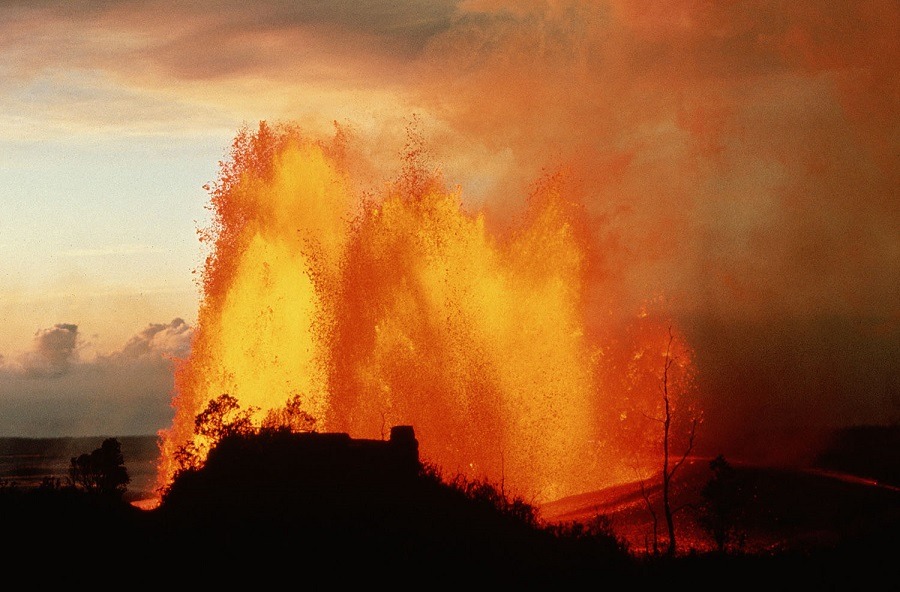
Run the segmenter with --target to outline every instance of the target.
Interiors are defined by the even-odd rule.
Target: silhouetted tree
[[[651,516],[652,522],[652,551],[653,555],[657,555],[659,551],[658,524],[658,516],[656,511],[653,506],[649,493],[645,486],[644,480],[641,478],[639,481],[641,495]]]
[[[742,489],[737,473],[721,454],[709,462],[709,467],[713,471],[713,475],[704,487],[701,493],[703,500],[701,507],[700,524],[712,535],[719,552],[723,552],[735,541],[740,542],[737,529],[737,524],[744,503]]]
[[[238,401],[234,396],[225,393],[209,401],[205,409],[195,417],[195,433],[202,437],[199,441],[196,437],[177,449],[175,453],[175,457],[180,471],[200,468],[208,451],[224,438],[229,436],[250,434],[256,431],[251,418],[257,409],[253,407],[246,410],[242,410]]]
[[[124,463],[124,458],[121,451],[121,444],[116,438],[106,438],[101,446],[90,453],[84,453],[71,459],[69,474],[71,480],[74,485],[88,492],[121,497],[125,492],[130,479]]]
[[[696,415],[689,417],[690,423],[687,435],[687,442],[683,454],[673,462],[672,439],[672,423],[675,417],[672,395],[670,391],[670,370],[675,361],[672,352],[672,347],[674,336],[670,325],[669,330],[669,338],[665,353],[661,383],[661,387],[663,403],[663,414],[661,418],[652,418],[661,423],[663,427],[662,450],[663,454],[662,475],[662,496],[663,514],[666,523],[668,538],[668,544],[666,550],[667,555],[672,556],[676,555],[677,549],[677,540],[674,521],[674,515],[681,508],[673,508],[672,501],[672,484],[676,473],[681,467],[693,448],[697,425],[699,420]],[[658,545],[656,539],[656,528],[657,518],[649,497],[641,481],[642,494],[654,521],[654,553],[658,552]]]
[[[303,400],[298,393],[289,398],[283,407],[269,410],[262,422],[261,427],[267,429],[286,429],[292,432],[310,432],[315,431],[317,422],[315,418],[303,409]]]
[[[46,476],[41,479],[41,481],[38,486],[38,489],[42,491],[58,491],[63,489],[63,483],[61,479],[57,477]]]
[[[459,490],[471,501],[485,504],[494,508],[503,515],[508,516],[525,524],[533,526],[538,525],[538,515],[536,507],[520,496],[511,496],[506,494],[501,487],[485,479],[470,479],[460,474],[455,479],[448,481],[449,485]]]
[[[255,409],[241,410],[238,400],[234,397],[226,393],[210,401],[204,411],[197,415],[195,419],[196,433],[207,437],[215,443],[230,435],[246,434],[253,431],[252,415]]]
[[[676,473],[692,450],[697,426],[697,418],[692,418],[686,449],[682,455],[675,463],[670,465],[670,436],[672,417],[672,409],[668,384],[668,372],[675,359],[671,355],[671,347],[673,336],[670,327],[669,336],[669,341],[666,349],[662,387],[663,391],[664,406],[663,471],[663,507],[668,531],[669,541],[667,552],[670,556],[674,556],[676,552],[677,542],[674,525],[673,512],[671,501],[671,483]]]

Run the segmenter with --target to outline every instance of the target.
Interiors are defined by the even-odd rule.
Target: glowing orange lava
[[[240,131],[210,197],[215,223],[202,237],[212,248],[203,271],[204,294],[191,355],[176,368],[175,422],[162,436],[158,484],[165,487],[176,471],[175,451],[187,442],[201,443],[193,422],[209,401],[227,392],[259,420],[298,394],[319,431],[342,431],[358,438],[384,438],[394,424],[414,425],[422,459],[439,467],[446,474],[486,478],[532,500],[554,499],[634,475],[653,454],[659,428],[660,375],[669,338],[669,321],[636,310],[628,323],[598,326],[586,297],[591,277],[591,235],[580,207],[561,176],[550,176],[529,197],[527,214],[513,233],[492,235],[482,213],[465,211],[459,191],[450,191],[411,154],[402,173],[377,196],[361,196],[354,188],[342,131],[329,141],[313,141],[295,127],[261,125],[256,132]],[[687,392],[692,375],[690,353],[679,337],[669,388]]]

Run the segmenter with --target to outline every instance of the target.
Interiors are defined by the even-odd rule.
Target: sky
[[[900,7],[894,0],[705,2],[696,0],[501,1],[413,0],[204,2],[6,0],[0,9],[0,436],[151,435],[171,421],[172,358],[188,355],[201,295],[197,279],[206,255],[197,232],[209,224],[208,191],[238,129],[263,121],[295,121],[314,134],[331,134],[335,122],[350,130],[373,165],[373,179],[397,171],[411,119],[417,121],[431,157],[471,209],[481,209],[499,228],[520,213],[530,186],[548,171],[563,169],[577,181],[601,265],[619,293],[595,295],[595,307],[662,296],[694,349],[706,414],[721,418],[709,428],[758,441],[762,424],[783,431],[802,425],[884,424],[900,420],[900,79]]]

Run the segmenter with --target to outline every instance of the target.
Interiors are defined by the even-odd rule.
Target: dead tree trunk
[[[655,556],[659,554],[658,531],[658,517],[656,512],[650,499],[649,494],[646,490],[643,478],[639,478],[639,480],[641,493],[652,519],[652,554]]]
[[[674,520],[674,512],[671,501],[671,487],[673,478],[691,451],[693,446],[697,420],[695,416],[692,420],[687,448],[682,456],[670,467],[670,436],[672,417],[672,412],[669,388],[669,370],[674,361],[671,355],[671,348],[674,337],[670,326],[669,331],[669,339],[665,355],[664,368],[662,380],[662,386],[664,406],[663,429],[663,460],[662,483],[663,511],[668,533],[667,555],[675,557],[677,550],[677,541]]]
[[[669,440],[671,421],[671,412],[668,388],[668,372],[673,361],[670,355],[672,336],[670,331],[669,343],[666,351],[663,376],[664,419],[663,454],[662,490],[663,502],[663,511],[666,522],[669,542],[666,553],[670,556],[675,556],[677,545],[670,496],[670,482],[674,472],[669,470]]]

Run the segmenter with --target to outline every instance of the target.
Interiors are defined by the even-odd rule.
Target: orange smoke
[[[159,484],[164,487],[176,473],[175,450],[188,443],[203,447],[193,421],[211,400],[227,392],[253,413],[257,422],[298,395],[320,431],[342,431],[359,438],[384,438],[394,424],[414,425],[422,458],[448,473],[488,479],[534,500],[551,500],[624,478],[657,463],[661,398],[660,378],[669,342],[670,323],[650,310],[637,311],[625,322],[589,310],[588,285],[603,281],[596,271],[587,220],[563,173],[547,176],[529,196],[526,215],[509,233],[491,233],[482,214],[465,210],[459,192],[447,189],[438,174],[424,169],[420,145],[410,151],[400,176],[375,197],[356,191],[343,130],[330,141],[314,141],[295,127],[261,125],[256,133],[241,131],[211,193],[214,224],[202,237],[212,248],[203,271],[204,294],[191,355],[177,367],[174,423],[163,432]],[[691,355],[680,336],[670,354],[676,361],[669,375],[669,391],[686,395],[692,390]]]

